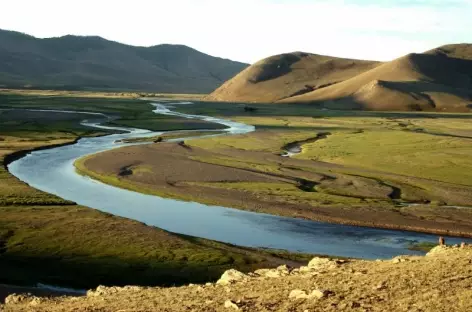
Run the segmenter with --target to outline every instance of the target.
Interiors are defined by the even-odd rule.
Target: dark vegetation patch
[[[326,139],[332,133],[328,132],[320,132],[322,133],[318,133],[315,137],[306,139],[304,140],[292,142],[285,145],[281,148],[285,151],[287,151],[295,153],[300,153],[303,145],[306,144],[313,143],[322,139]]]
[[[271,265],[264,254],[253,250],[245,249],[197,238],[174,234],[133,221],[81,207],[62,208],[58,207],[47,208],[41,207],[30,208],[22,207],[0,208],[2,219],[0,223],[0,242],[2,253],[0,257],[0,282],[14,284],[34,284],[38,282],[83,288],[95,287],[100,284],[113,285],[139,284],[144,285],[170,285],[215,280],[226,269],[233,266],[245,271],[263,265]]]
[[[437,243],[427,242],[419,242],[417,243],[413,243],[409,245],[408,249],[411,250],[417,251],[428,252],[433,248],[437,246]]]

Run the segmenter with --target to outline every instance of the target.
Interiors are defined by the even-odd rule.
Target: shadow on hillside
[[[51,255],[2,254],[0,258],[0,284],[19,285],[35,285],[39,283],[81,289],[88,289],[103,285],[123,286],[128,285],[158,286],[181,285],[191,283],[204,283],[218,279],[228,266],[194,266],[176,262],[170,263],[130,259],[120,259],[116,257],[94,257],[80,256],[62,257]]]
[[[299,61],[309,54],[299,52],[297,53],[290,53],[274,56],[266,59],[264,63],[256,65],[254,71],[256,72],[248,79],[252,83],[257,83],[269,80],[285,75],[291,72],[292,70],[291,66],[295,63]]]

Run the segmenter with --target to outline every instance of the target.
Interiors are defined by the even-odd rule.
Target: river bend
[[[21,180],[38,189],[85,206],[116,215],[136,220],[173,232],[211,239],[243,246],[283,249],[291,251],[373,259],[378,258],[387,258],[402,254],[422,254],[407,249],[408,244],[423,241],[436,242],[438,236],[412,232],[367,228],[317,222],[250,212],[223,207],[211,206],[193,202],[185,202],[138,193],[108,185],[76,173],[73,163],[80,157],[128,145],[115,142],[123,139],[154,136],[162,133],[145,130],[101,125],[107,118],[93,114],[89,116],[82,113],[95,120],[85,120],[81,123],[92,127],[126,132],[101,137],[83,138],[71,145],[33,152],[24,157],[9,164],[8,168],[10,172]],[[226,131],[230,134],[246,133],[254,130],[253,126],[213,117],[184,114],[172,111],[172,105],[185,104],[190,103],[162,103],[154,103],[156,113],[219,123],[227,126]],[[459,239],[447,238],[448,243],[460,243]],[[101,117],[101,121],[96,120]]]

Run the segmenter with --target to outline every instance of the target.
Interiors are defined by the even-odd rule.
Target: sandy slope
[[[114,287],[110,288],[100,287],[93,291],[89,291],[87,297],[50,299],[19,296],[11,296],[6,299],[5,312],[28,311],[46,311],[50,312],[67,311],[198,311],[310,311],[429,311],[472,311],[472,247],[463,248],[437,247],[425,257],[398,257],[386,261],[334,260],[315,258],[305,267],[291,269],[283,266],[273,270],[261,270],[245,275],[233,270],[225,273],[217,284],[191,285],[185,287],[171,288]]]
[[[467,105],[472,104],[472,60],[450,57],[445,54],[410,54],[377,67],[338,84],[285,100],[291,102],[311,102],[328,101],[327,106],[333,105],[337,107],[348,106],[365,109],[382,110],[468,110]]]
[[[264,59],[249,67],[227,82],[207,97],[206,100],[248,102],[272,102],[306,92],[350,78],[362,72],[373,68],[379,64],[378,62],[347,59],[333,57],[299,52],[277,55]]]
[[[462,111],[470,111],[472,107],[472,44],[459,44],[445,46],[420,54],[410,54],[386,63],[350,60],[300,53],[295,53],[276,56],[263,60],[248,68],[212,93],[207,99],[225,101],[283,102],[294,103],[315,103],[327,108],[342,109],[392,110]]]

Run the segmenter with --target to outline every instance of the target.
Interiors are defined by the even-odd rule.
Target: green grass
[[[437,246],[437,243],[425,242],[420,242],[418,243],[417,243],[409,245],[408,249],[411,250],[417,251],[428,252],[433,248]]]
[[[257,268],[275,266],[285,259],[307,259],[311,256],[238,247],[198,238],[171,233],[130,220],[117,217],[88,208],[81,207],[52,195],[34,189],[12,176],[1,166],[0,174],[0,283],[33,285],[38,282],[57,285],[87,288],[91,288],[101,284],[110,285],[136,284],[141,285],[169,285],[216,280],[227,268],[235,268],[244,271],[251,271]],[[79,136],[104,134],[76,125],[82,117],[74,115],[34,113],[14,114],[0,114],[1,125],[0,130],[0,163],[11,153],[45,146],[71,142]],[[118,99],[99,99],[64,97],[5,96],[0,95],[1,107],[65,109],[73,109],[139,116],[149,113],[150,106],[146,102]],[[143,164],[139,170],[147,170]]]
[[[150,142],[161,141],[167,141],[175,139],[184,139],[196,137],[214,135],[227,133],[223,131],[178,131],[176,132],[164,133],[160,135],[151,137],[136,138],[124,139],[123,142],[128,143]]]
[[[383,131],[377,130],[354,134],[336,133],[326,139],[305,146],[303,153],[297,158],[323,161],[341,164],[349,166],[359,167],[406,175],[471,186],[472,182],[472,139],[467,139],[451,137],[439,137],[427,134],[402,131],[387,130]]]
[[[14,284],[33,284],[38,282],[86,288],[94,287],[100,284],[115,285],[137,284],[144,285],[169,285],[196,282],[205,282],[217,279],[225,269],[233,267],[243,271],[251,270],[257,267],[276,265],[267,259],[272,253],[245,248],[240,248],[212,241],[171,233],[136,222],[78,206],[68,207],[35,207],[0,207],[0,267],[0,282]]]
[[[358,198],[346,196],[340,196],[323,192],[309,191],[301,191],[296,185],[287,183],[238,182],[224,183],[189,183],[209,187],[227,189],[249,191],[262,199],[270,197],[273,202],[283,202],[301,205],[312,205],[312,206],[337,204],[338,205],[348,205],[351,207],[366,205],[365,201]]]
[[[46,109],[73,110],[87,112],[100,112],[116,118],[111,124],[151,130],[155,131],[170,130],[216,129],[226,128],[221,125],[195,120],[189,121],[184,118],[154,114],[152,111],[154,107],[148,101],[132,98],[122,98],[76,97],[59,95],[49,96],[6,94],[0,93],[0,109],[8,109],[12,108],[21,109]],[[39,121],[31,120],[29,124],[15,118],[12,122],[17,126],[12,127],[6,126],[0,129],[0,133],[14,129],[25,131],[40,130],[38,131],[47,132],[52,130],[53,125],[43,124]],[[58,129],[73,131],[78,129],[84,131],[84,127],[72,121],[57,123],[55,127]],[[84,117],[79,115],[76,119],[91,119],[89,115]]]

